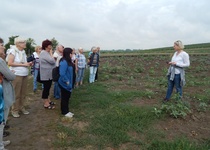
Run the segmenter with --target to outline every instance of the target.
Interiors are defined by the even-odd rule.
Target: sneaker
[[[5,147],[11,143],[10,140],[5,140],[7,141],[3,141],[3,143],[4,147]]]
[[[169,99],[164,98],[163,103],[164,101],[164,103],[169,101]]]
[[[11,113],[14,118],[19,118],[20,116],[18,112],[14,111],[11,112]]]
[[[6,137],[10,135],[10,132],[6,131],[3,131],[3,137]]]
[[[65,117],[72,118],[73,116],[69,111],[65,116]]]
[[[7,124],[4,126],[4,130],[8,130],[10,127],[11,126]]]
[[[69,112],[73,117],[74,113],[70,112]]]
[[[29,113],[27,110],[26,111],[24,107],[21,111],[24,115],[28,115]]]

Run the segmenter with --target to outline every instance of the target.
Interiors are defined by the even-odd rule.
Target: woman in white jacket
[[[182,97],[182,88],[185,84],[185,73],[184,68],[190,66],[190,62],[188,53],[187,53],[183,50],[184,48],[184,46],[180,40],[174,42],[174,48],[175,52],[170,62],[168,62],[169,67],[167,75],[168,79],[168,87],[165,99],[164,98],[164,102],[170,101],[169,100],[173,91],[174,85],[176,88],[176,90],[179,95],[179,99],[183,98]]]

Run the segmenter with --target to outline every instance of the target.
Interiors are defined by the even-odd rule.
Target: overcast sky
[[[144,49],[161,47],[172,46],[174,41],[180,39],[184,44],[199,43],[205,43],[210,42],[210,0],[0,0],[0,36],[4,39],[6,44],[8,41],[8,37],[18,35],[25,38],[33,38],[38,46],[42,44],[42,40],[55,38],[59,43],[65,46],[77,48],[82,47],[87,50],[94,46],[100,46],[102,50],[111,49]]]

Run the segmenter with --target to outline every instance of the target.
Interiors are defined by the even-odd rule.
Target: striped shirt
[[[76,59],[78,60],[78,68],[85,68],[86,64],[86,59],[84,55],[85,54],[80,54],[80,53],[76,55]]]

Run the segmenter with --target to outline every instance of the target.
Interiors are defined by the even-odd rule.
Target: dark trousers
[[[98,78],[98,71],[99,67],[98,66],[95,76],[95,80],[99,79]]]
[[[73,69],[73,79],[72,88],[73,90],[75,85],[76,79],[76,69],[74,64]]]
[[[69,103],[71,95],[71,93],[72,92],[68,91],[67,90],[60,86],[61,92],[61,113],[64,115],[68,113],[69,111]]]
[[[44,86],[42,93],[42,99],[48,99],[49,94],[52,83],[52,80],[47,80],[49,81],[42,81],[42,82]]]

